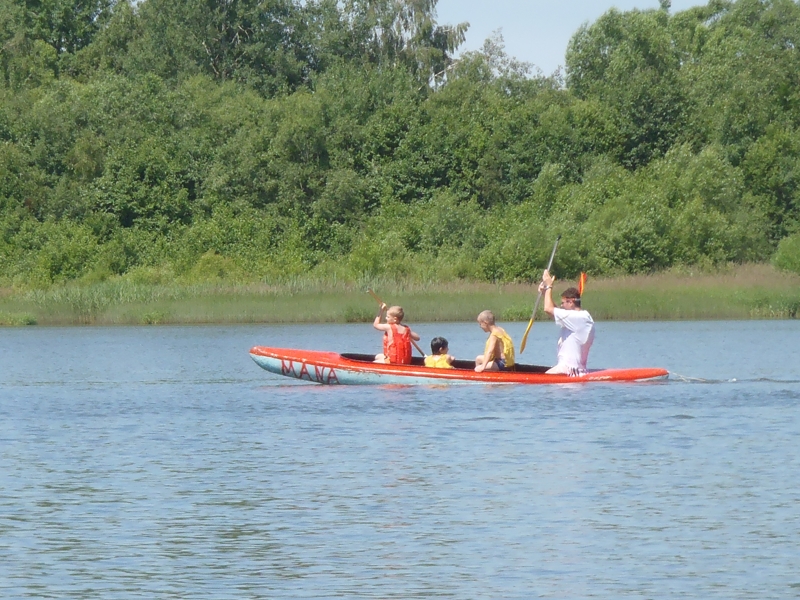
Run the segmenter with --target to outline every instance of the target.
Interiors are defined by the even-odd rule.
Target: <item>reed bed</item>
[[[375,289],[386,303],[403,305],[411,322],[470,321],[483,309],[490,308],[504,321],[527,321],[538,293],[535,284],[497,284],[470,282],[407,282],[387,281],[353,282],[297,279],[274,284],[260,283],[238,284],[219,282],[188,284],[145,284],[119,278],[89,285],[68,285],[32,291],[0,290],[0,326],[96,324],[303,323],[372,321],[377,311],[377,303],[365,292],[369,286]],[[597,320],[795,319],[800,311],[800,277],[775,271],[769,266],[745,265],[714,273],[671,272],[654,275],[589,280],[584,296],[584,305]],[[558,281],[556,293],[575,282]]]

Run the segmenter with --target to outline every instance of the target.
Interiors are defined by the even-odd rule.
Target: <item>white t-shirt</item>
[[[555,323],[562,328],[558,344],[558,366],[563,368],[568,372],[573,370],[586,371],[589,351],[594,339],[594,322],[587,310],[567,310],[555,306],[554,311]]]

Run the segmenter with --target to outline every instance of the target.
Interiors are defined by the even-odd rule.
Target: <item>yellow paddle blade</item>
[[[526,346],[526,343],[528,335],[532,327],[534,321],[532,317],[525,331],[521,342],[520,349],[520,354],[522,354],[523,353]]]

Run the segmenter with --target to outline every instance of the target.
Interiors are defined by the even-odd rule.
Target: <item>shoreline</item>
[[[277,285],[215,282],[165,285],[141,284],[119,278],[89,285],[67,285],[44,290],[17,292],[7,289],[0,290],[0,326],[25,326],[181,324],[348,323],[372,322],[377,312],[376,302],[366,293],[367,286],[351,283],[317,281],[298,281]],[[741,265],[713,273],[675,272],[588,280],[583,305],[597,321],[790,319],[800,317],[800,276],[777,271],[767,265]],[[371,285],[387,303],[404,305],[409,322],[471,321],[483,308],[493,310],[501,322],[528,321],[538,292],[535,284],[498,284],[459,281],[446,283],[417,283],[377,282]],[[557,280],[555,288],[557,293],[575,282]]]

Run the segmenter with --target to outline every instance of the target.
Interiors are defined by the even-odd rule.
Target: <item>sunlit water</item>
[[[648,384],[602,384],[555,386],[323,387],[283,379],[260,370],[246,353],[255,344],[347,351],[379,351],[380,335],[367,325],[266,327],[31,328],[0,330],[0,597],[72,598],[794,598],[800,588],[800,321],[599,324],[590,367],[657,366],[696,380]],[[475,324],[418,325],[424,340],[443,334],[459,359],[480,354],[485,336]],[[553,323],[536,323],[523,360],[543,364],[553,361],[557,331]],[[508,329],[518,341],[525,324],[509,324]]]

